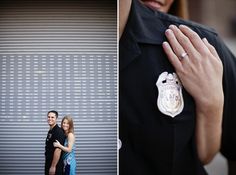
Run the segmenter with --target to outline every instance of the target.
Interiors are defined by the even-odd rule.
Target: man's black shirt
[[[48,172],[52,162],[55,149],[56,149],[53,145],[53,141],[54,143],[57,139],[62,145],[64,145],[65,137],[63,130],[57,125],[55,125],[52,129],[48,131],[47,137],[45,143],[45,174],[48,174]],[[61,152],[61,156],[59,161],[58,162],[57,166],[56,175],[61,175],[63,170],[63,165],[62,154]]]

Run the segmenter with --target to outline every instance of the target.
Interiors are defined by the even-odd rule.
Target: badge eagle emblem
[[[182,112],[184,105],[183,97],[182,92],[182,85],[178,77],[174,72],[173,74],[166,72],[162,72],[164,73],[160,74],[156,83],[156,85],[158,89],[159,94],[158,95],[157,101],[157,105],[160,111],[164,114],[172,117],[172,118]]]

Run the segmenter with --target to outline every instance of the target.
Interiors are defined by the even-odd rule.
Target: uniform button
[[[122,143],[120,139],[118,139],[118,150],[121,149],[122,145]]]

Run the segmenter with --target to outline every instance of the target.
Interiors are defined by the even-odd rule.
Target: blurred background
[[[236,1],[234,0],[206,0],[208,1],[202,0],[188,0],[189,10],[189,14],[190,20],[192,20],[201,23],[210,27],[214,28],[230,48],[235,55],[236,53]]]
[[[206,0],[208,1],[202,0],[188,0],[189,10],[189,16],[190,20],[195,21],[213,28],[217,31],[221,38],[225,41],[226,45],[230,48],[232,52],[236,55],[236,0]],[[227,175],[228,171],[226,159],[220,154],[218,154],[213,160],[211,163],[206,166],[207,172],[208,170],[209,175]]]

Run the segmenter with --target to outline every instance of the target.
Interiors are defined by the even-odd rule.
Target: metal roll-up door
[[[76,141],[77,174],[96,175],[94,174],[108,175],[117,174],[117,55],[117,14],[116,1],[112,0],[82,0],[19,0],[15,1],[0,1],[0,8],[0,132],[0,174],[9,175],[17,175],[21,174],[40,175],[44,174],[44,153],[45,139],[49,128],[47,124],[47,111],[56,109],[59,113],[58,125],[64,115],[71,114],[74,120]]]

